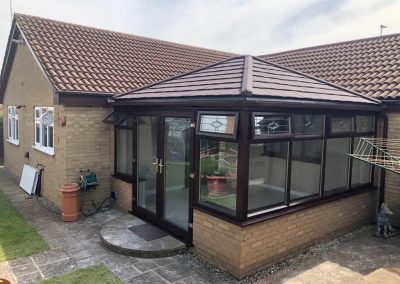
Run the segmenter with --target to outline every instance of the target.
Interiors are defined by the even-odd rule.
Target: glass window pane
[[[15,121],[15,139],[18,140],[19,138],[19,122],[17,118]]]
[[[42,141],[42,146],[47,147],[47,130],[48,130],[47,126],[44,126],[43,124],[42,129],[42,136],[43,134]]]
[[[48,145],[49,147],[53,148],[53,126],[49,126],[48,129],[49,133],[48,138],[48,142],[49,140]]]
[[[39,119],[40,117],[40,109],[39,108],[35,108],[35,118]]]
[[[211,203],[225,208],[234,211],[236,210],[237,173],[238,148],[236,143],[206,139],[201,139],[200,144],[200,194],[199,201]]]
[[[320,184],[320,177],[322,157],[323,140],[307,140],[305,141],[294,141],[293,145],[291,181],[290,196],[291,201],[319,194]]]
[[[371,182],[371,175],[372,165],[369,164],[365,162],[361,161],[357,159],[353,159],[352,172],[352,187],[356,187],[362,185],[367,184]],[[359,143],[361,138],[360,137],[356,137],[355,139],[354,137],[354,148],[355,150]]]
[[[40,143],[40,124],[37,124],[36,122],[35,127],[36,129],[35,134],[36,140],[35,138],[36,143]]]
[[[199,131],[206,132],[224,134],[232,134],[234,133],[235,123],[235,116],[233,115],[213,115],[209,114],[211,115],[201,115],[200,122],[200,127]]]
[[[118,129],[116,130],[117,140],[117,146],[116,144],[117,150],[117,166],[117,172],[123,174],[131,176],[132,174],[132,130],[124,129]]]
[[[324,115],[302,114],[295,114],[294,117],[294,131],[296,136],[307,135],[323,135],[324,133],[324,123],[325,117]]]
[[[290,134],[290,117],[286,116],[273,116],[275,117],[270,116],[256,115],[254,117],[254,135],[256,136],[269,135],[275,135]]]
[[[351,117],[331,117],[331,133],[343,133],[352,132],[353,130],[353,118]]]
[[[283,204],[285,195],[286,185],[287,158],[288,148],[288,142],[276,142],[272,143],[253,144],[250,146],[249,175],[248,208],[249,211],[253,211],[257,209],[269,207],[276,205]]]
[[[356,116],[356,128],[357,132],[361,133],[370,132],[374,132],[375,124],[375,117],[373,116]]]
[[[347,154],[350,153],[351,138],[339,138],[335,139],[327,139],[326,155],[325,176],[325,182],[324,191],[325,193],[329,192],[336,191],[346,190],[347,186],[349,166],[349,158]]]

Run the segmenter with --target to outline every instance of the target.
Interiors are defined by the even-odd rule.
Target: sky
[[[241,54],[259,55],[317,45],[380,35],[380,24],[385,25],[384,34],[400,33],[400,0],[204,0],[61,0],[12,0],[12,12],[39,16],[72,23],[96,27],[197,46]],[[3,60],[11,23],[10,0],[0,0],[0,65]]]

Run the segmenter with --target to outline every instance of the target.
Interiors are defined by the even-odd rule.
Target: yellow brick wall
[[[389,202],[389,207],[393,210],[395,214],[391,216],[392,224],[396,226],[400,226],[400,175],[394,173],[386,170],[385,179],[385,202]],[[387,112],[388,120],[388,138],[395,138],[400,139],[400,117],[399,112]]]
[[[375,212],[376,191],[360,194],[320,205],[244,227],[234,225],[198,210],[194,210],[193,231],[193,242],[197,254],[238,278],[242,278],[255,272],[311,245],[322,238],[327,238],[339,233],[373,221]]]
[[[65,173],[65,139],[64,134],[61,129],[57,124],[58,116],[64,112],[63,106],[53,106],[53,92],[47,80],[35,61],[32,55],[26,45],[18,45],[5,92],[4,97],[4,136],[6,139],[8,130],[7,117],[7,106],[12,105],[20,105],[25,107],[20,108],[18,112],[19,118],[19,138],[20,144],[17,146],[5,141],[4,150],[4,166],[18,176],[21,176],[24,163],[34,166],[39,163],[45,166],[42,179],[42,191],[43,195],[60,205],[59,192],[60,185],[65,182],[66,178]],[[34,106],[43,106],[54,107],[54,115],[55,119],[54,132],[54,145],[55,155],[51,156],[32,148],[34,141]],[[29,159],[24,158],[25,152],[29,152]]]
[[[121,180],[117,178],[111,178],[111,190],[116,192],[117,194],[117,198],[116,203],[117,207],[121,209],[123,211],[127,212],[132,210],[132,184]]]
[[[65,132],[66,142],[65,150],[66,156],[66,177],[69,182],[77,182],[79,179],[80,171],[88,169],[96,173],[99,186],[95,189],[82,194],[82,202],[85,207],[89,206],[92,200],[98,205],[105,198],[110,196],[111,178],[112,173],[111,168],[112,151],[111,144],[111,131],[112,127],[108,124],[103,123],[104,118],[111,113],[112,109],[107,107],[64,107],[66,119],[66,126],[63,128]]]

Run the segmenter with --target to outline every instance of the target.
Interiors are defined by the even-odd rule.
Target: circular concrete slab
[[[186,250],[186,245],[182,242],[171,236],[159,229],[132,215],[128,215],[112,221],[106,224],[102,229],[100,233],[102,242],[111,250],[118,253],[130,256],[152,258],[165,257],[178,254]]]

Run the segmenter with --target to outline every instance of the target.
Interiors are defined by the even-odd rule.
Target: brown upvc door
[[[192,217],[192,198],[193,182],[191,175],[193,168],[194,115],[190,113],[176,112],[163,112],[155,113],[145,112],[136,114],[135,148],[135,165],[134,174],[136,182],[134,185],[135,199],[133,206],[133,212],[143,218],[152,222],[186,241],[191,243],[192,233],[191,227]]]

